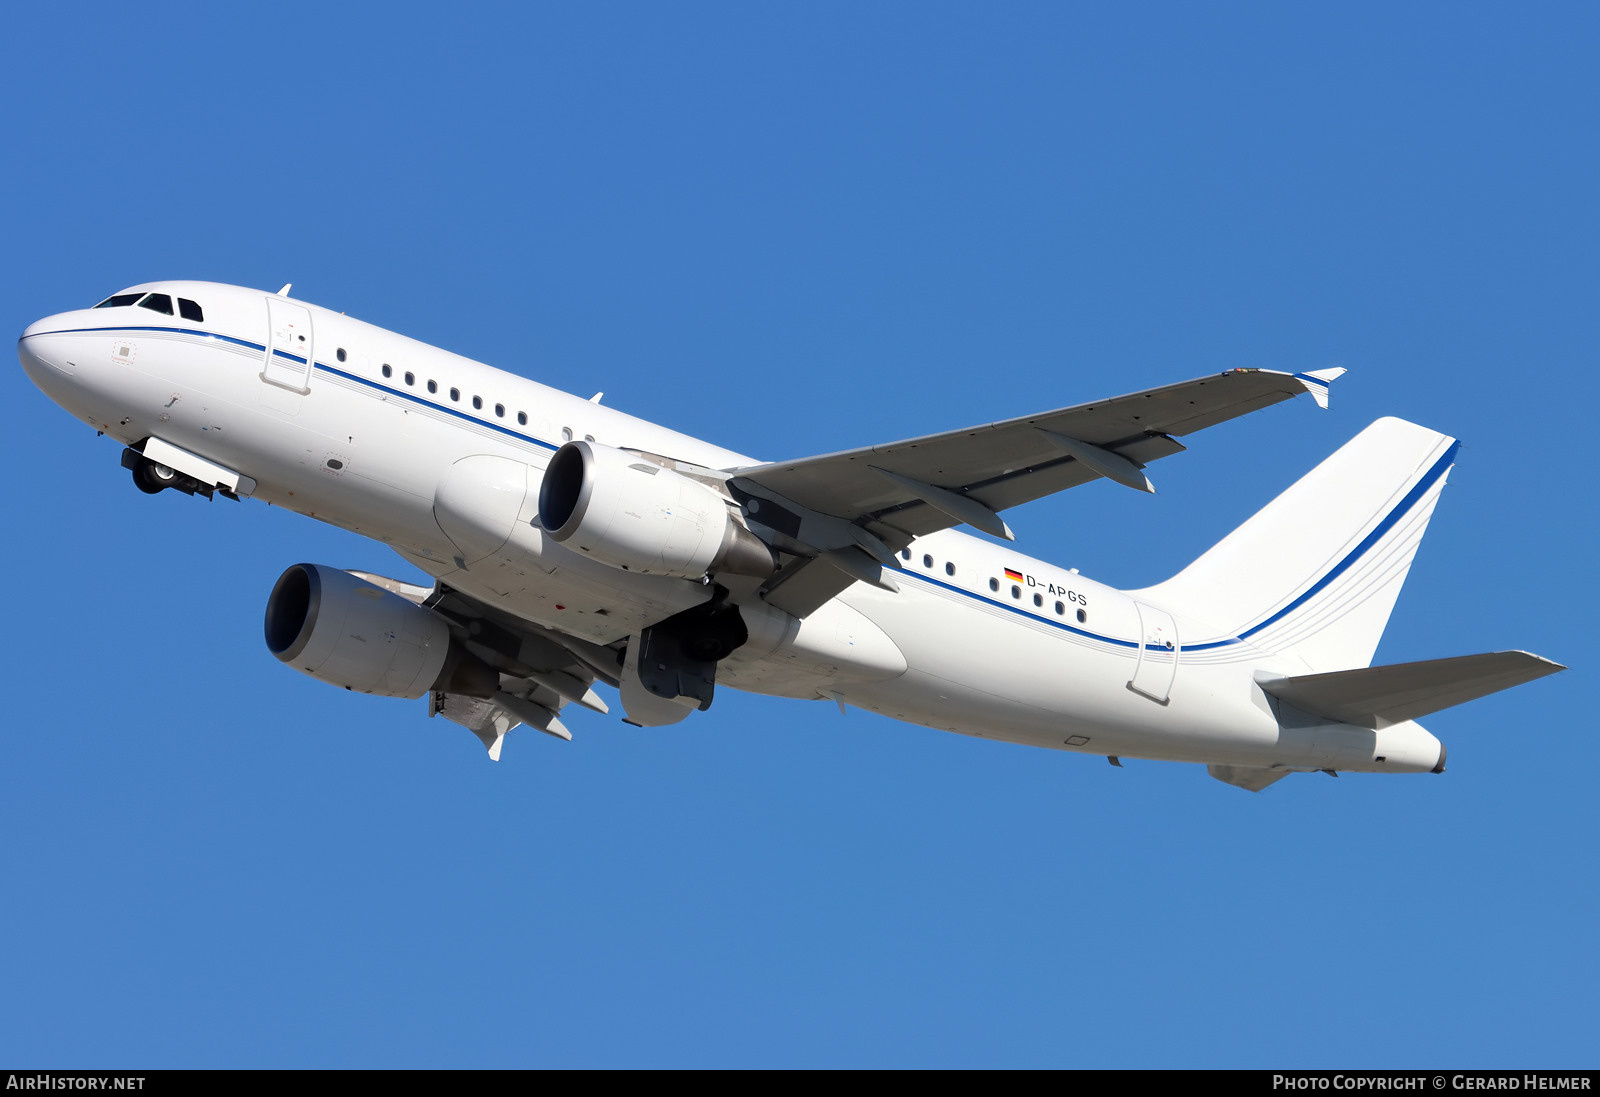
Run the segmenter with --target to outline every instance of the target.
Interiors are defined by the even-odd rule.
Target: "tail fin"
[[[1293,652],[1316,672],[1368,667],[1460,445],[1452,438],[1392,417],[1372,424],[1178,575],[1136,596],[1221,629],[1225,636],[1242,638],[1269,652]]]

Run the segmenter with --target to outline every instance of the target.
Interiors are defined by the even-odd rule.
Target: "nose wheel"
[[[149,495],[155,495],[170,487],[191,495],[198,493],[209,496],[210,492],[191,478],[170,467],[148,459],[132,448],[123,451],[122,465],[130,469],[134,485],[142,492]]]
[[[141,457],[132,470],[132,476],[135,486],[142,492],[153,495],[177,484],[179,477],[175,470],[148,460]]]

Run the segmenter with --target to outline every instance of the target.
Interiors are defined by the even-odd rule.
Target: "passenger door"
[[[269,295],[266,299],[268,314],[268,340],[261,380],[301,394],[307,393],[314,360],[314,350],[311,315],[307,308],[278,295]]]
[[[1133,676],[1128,684],[1131,689],[1162,704],[1167,704],[1175,677],[1179,653],[1178,639],[1174,620],[1171,615],[1161,610],[1135,602],[1139,618],[1141,643]]]

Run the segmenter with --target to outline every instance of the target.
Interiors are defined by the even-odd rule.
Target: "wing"
[[[570,742],[571,734],[559,719],[559,713],[570,702],[604,714],[609,709],[592,688],[597,679],[616,685],[622,665],[614,652],[583,640],[533,626],[442,584],[430,589],[364,572],[355,572],[360,577],[435,611],[449,623],[453,634],[471,652],[496,672],[498,679],[481,690],[487,696],[435,691],[430,697],[430,715],[440,715],[469,729],[482,741],[491,759],[498,762],[505,734],[520,724]]]
[[[1009,539],[1011,534],[997,512],[1102,477],[1146,491],[1154,490],[1142,471],[1150,462],[1185,449],[1177,438],[1309,391],[1326,408],[1329,383],[1345,371],[1337,369],[1301,374],[1241,369],[1111,399],[899,442],[732,470],[729,485],[772,543],[793,557],[765,587],[768,601],[803,616],[857,579],[893,587],[880,571],[912,538],[963,523]]]

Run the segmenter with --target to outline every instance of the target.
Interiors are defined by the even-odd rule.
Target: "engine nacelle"
[[[270,594],[265,616],[265,638],[270,651],[283,662],[321,681],[366,694],[417,699],[434,687],[476,696],[490,696],[499,683],[497,673],[453,643],[449,629],[442,617],[395,594],[338,569],[312,564],[298,564],[285,571]]]
[[[731,514],[725,498],[706,484],[621,450],[585,441],[565,443],[552,457],[540,485],[539,519],[552,539],[613,566],[641,573],[697,580],[713,571],[766,577],[776,568],[773,552]]]

